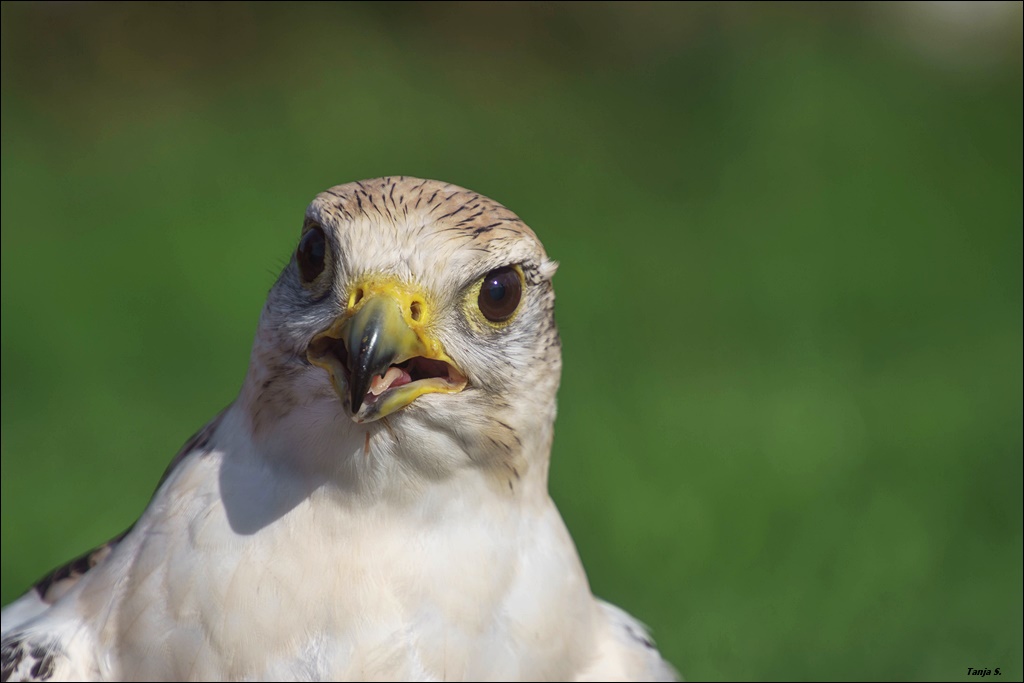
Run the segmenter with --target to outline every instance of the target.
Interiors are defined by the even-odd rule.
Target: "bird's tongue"
[[[410,383],[412,379],[409,373],[405,370],[396,366],[391,366],[383,376],[375,375],[372,379],[368,394],[377,397],[386,390],[393,387],[398,387]]]

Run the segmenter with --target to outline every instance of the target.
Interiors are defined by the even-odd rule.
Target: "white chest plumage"
[[[299,678],[346,680],[477,680],[499,671],[514,678],[567,678],[589,655],[573,635],[591,628],[592,604],[584,575],[551,500],[527,510],[500,502],[481,483],[479,496],[467,495],[469,476],[455,487],[449,482],[422,490],[414,507],[340,504],[338,491],[305,489],[307,482],[288,480],[258,464],[231,469],[233,482],[254,478],[250,489],[264,493],[244,502],[254,513],[234,509],[220,487],[226,454],[217,450],[187,458],[167,481],[148,512],[100,571],[83,583],[79,599],[85,605],[118,596],[96,634],[96,645],[113,665],[110,674],[119,679],[250,679]],[[237,518],[252,513],[257,521]]]

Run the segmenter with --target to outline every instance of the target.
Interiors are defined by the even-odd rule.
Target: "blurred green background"
[[[586,564],[594,591],[648,622],[665,656],[690,679],[961,679],[970,668],[999,667],[1008,680],[1022,677],[1022,61],[1020,4],[822,5],[599,4],[146,5],[3,4],[2,24],[2,600],[7,603],[50,567],[114,535],[136,519],[174,451],[238,391],[264,295],[294,248],[306,202],[330,185],[392,173],[444,179],[489,195],[520,213],[562,265],[555,282],[566,358],[550,486]]]

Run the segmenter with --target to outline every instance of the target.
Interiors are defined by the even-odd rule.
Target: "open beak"
[[[467,379],[445,352],[440,342],[429,331],[430,311],[421,295],[404,284],[392,281],[370,281],[353,290],[346,312],[328,328],[314,337],[306,352],[310,362],[328,371],[335,389],[355,422],[360,423],[379,419],[408,405],[421,395],[429,393],[457,393],[466,387]]]

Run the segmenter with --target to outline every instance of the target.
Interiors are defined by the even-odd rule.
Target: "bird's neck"
[[[289,409],[268,408],[262,376],[250,377],[230,412],[230,436],[237,443],[225,450],[248,460],[246,467],[265,468],[277,480],[289,479],[308,493],[318,491],[347,506],[375,507],[380,505],[409,506],[422,512],[425,502],[435,496],[439,504],[480,498],[512,505],[534,505],[549,500],[547,490],[548,464],[553,432],[553,400],[550,409],[551,417],[540,424],[515,425],[515,416],[507,418],[516,435],[499,442],[485,434],[458,434],[432,429],[414,419],[380,421],[359,426],[343,415],[336,397],[314,394],[312,400],[296,401]]]

